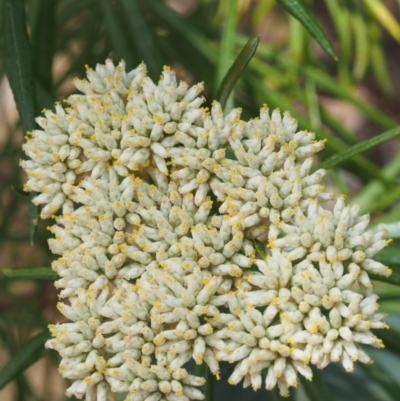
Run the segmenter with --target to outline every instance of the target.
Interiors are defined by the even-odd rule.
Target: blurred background
[[[203,80],[206,84],[205,98],[210,105],[222,78],[250,36],[259,35],[260,41],[257,51],[238,83],[228,105],[242,108],[245,119],[257,116],[262,104],[288,111],[299,121],[300,128],[314,131],[318,137],[328,139],[325,150],[318,155],[321,161],[362,141],[400,125],[400,0],[305,0],[301,2],[319,24],[331,42],[339,61],[335,61],[310,36],[303,26],[274,0],[29,0],[25,2],[26,25],[30,40],[37,115],[73,92],[72,78],[85,76],[85,63],[92,67],[110,57],[117,63],[122,57],[131,69],[144,60],[151,76],[156,81],[165,63],[175,70],[179,78],[193,84]],[[66,384],[57,372],[58,356],[43,349],[47,324],[64,320],[56,309],[57,297],[48,268],[53,258],[47,247],[47,221],[40,222],[33,247],[29,235],[28,199],[22,191],[24,178],[19,166],[23,131],[1,57],[0,62],[0,271],[0,355],[0,401],[63,401]],[[353,374],[347,374],[340,365],[333,364],[316,376],[315,384],[294,391],[290,399],[300,401],[347,401],[398,401],[400,394],[400,342],[400,206],[400,166],[399,139],[392,139],[335,167],[327,175],[326,184],[333,192],[346,194],[350,202],[360,201],[364,212],[370,211],[374,227],[384,227],[395,241],[379,255],[379,260],[389,265],[394,272],[391,278],[376,284],[382,310],[390,314],[387,320],[392,329],[377,334],[384,340],[387,350],[371,351],[375,364],[367,366],[358,366]],[[280,400],[279,394],[260,390],[256,393],[223,384],[228,375],[227,368],[215,391],[215,400]],[[22,373],[12,365],[12,357],[28,341],[27,360],[24,366],[31,366]],[[35,280],[22,273],[26,268],[38,268]],[[2,30],[0,49],[2,55],[7,32]],[[8,25],[3,7],[1,27]],[[2,379],[7,371],[15,380]]]

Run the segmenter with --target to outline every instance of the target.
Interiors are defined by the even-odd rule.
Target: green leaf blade
[[[322,30],[318,24],[307,11],[298,0],[276,0],[283,8],[295,18],[300,21],[310,34],[331,57],[337,60],[337,56],[335,54],[331,44]]]
[[[46,329],[23,344],[22,346],[3,367],[0,371],[0,389],[4,387],[8,383],[16,378],[15,377],[38,360],[42,358],[49,351],[44,348],[45,343],[51,336],[48,330]]]
[[[327,159],[317,166],[320,168],[329,169],[341,163],[354,157],[363,152],[376,146],[381,143],[396,137],[400,135],[400,126],[394,128],[372,138],[364,141],[358,144],[353,146],[346,150],[332,156]]]
[[[324,381],[323,380],[320,373],[317,369],[313,367],[313,376],[312,381],[309,381],[303,377],[304,376],[299,375],[300,382],[306,393],[310,401],[322,401],[320,400],[329,401],[335,401],[334,397]]]
[[[35,128],[35,87],[33,73],[33,65],[30,42],[26,28],[24,0],[4,0],[3,7],[3,24],[4,52],[4,66],[16,103],[23,131],[26,132]],[[39,208],[30,201],[36,195],[31,192],[29,206],[29,228],[31,243],[33,241],[37,228],[39,217]]]
[[[39,268],[17,269],[3,269],[2,272],[5,276],[9,278],[22,279],[47,280],[56,280],[59,278],[58,274],[54,272],[51,268],[47,267],[37,267]]]
[[[227,73],[222,81],[220,86],[217,92],[216,99],[221,103],[221,107],[224,109],[227,101],[232,90],[235,84],[239,78],[254,55],[256,51],[259,41],[259,37],[257,36],[251,38],[244,47]]]
[[[138,51],[141,58],[147,65],[151,76],[154,78],[158,77],[162,64],[160,56],[153,37],[153,33],[147,23],[145,18],[143,16],[137,0],[119,0],[121,7],[128,22],[130,36]]]

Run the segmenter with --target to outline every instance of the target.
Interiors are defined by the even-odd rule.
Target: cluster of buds
[[[28,177],[25,190],[39,192],[32,202],[42,206],[41,217],[54,219],[50,249],[61,257],[52,264],[60,278],[55,285],[60,289],[58,309],[71,321],[50,326],[53,338],[46,343],[61,354],[60,373],[73,382],[66,393],[90,401],[105,401],[117,393],[126,393],[126,401],[185,401],[205,398],[198,387],[204,385],[204,378],[193,376],[185,368],[188,361],[206,365],[219,379],[219,361],[227,361],[235,366],[228,383],[270,389],[278,386],[282,395],[288,395],[289,387],[297,385],[299,375],[312,380],[311,364],[322,368],[339,360],[347,371],[353,371],[355,361],[371,362],[361,344],[382,347],[382,343],[370,330],[385,327],[368,273],[389,275],[391,271],[371,258],[386,245],[382,232],[367,231],[369,216],[359,216],[359,206],[347,206],[340,196],[331,212],[322,203],[333,198],[320,183],[326,172],[321,169],[312,173],[313,155],[323,148],[323,141],[317,141],[312,133],[297,130],[297,122],[288,114],[262,107],[258,118],[246,122],[241,119],[241,109],[235,109],[225,116],[218,102],[213,102],[211,110],[203,106],[202,83],[189,88],[185,81],[178,84],[174,73],[166,66],[157,85],[147,75],[144,63],[127,73],[123,61],[117,67],[108,59],[105,64],[87,70],[87,79],[74,81],[83,94],[70,96],[66,101],[70,107],[55,106],[55,112],[47,111],[37,121],[41,128],[29,133],[23,149],[30,159],[20,162]],[[259,238],[264,239],[266,256],[257,251]]]

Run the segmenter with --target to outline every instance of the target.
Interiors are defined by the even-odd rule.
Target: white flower
[[[66,393],[89,401],[113,399],[115,393],[127,393],[127,401],[183,401],[205,398],[197,387],[204,385],[204,379],[190,375],[183,367],[191,358],[198,364],[205,363],[215,375],[219,376],[219,360],[235,364],[229,383],[268,389],[278,386],[282,395],[287,395],[289,387],[297,386],[298,374],[312,380],[311,363],[321,368],[339,359],[347,371],[352,371],[354,361],[371,362],[359,344],[381,347],[382,343],[370,330],[385,327],[368,273],[389,275],[391,270],[371,258],[387,244],[382,233],[367,232],[368,216],[359,216],[359,206],[348,207],[340,197],[331,213],[320,205],[331,198],[321,183],[326,170],[311,172],[313,155],[323,148],[323,141],[316,141],[313,134],[297,130],[297,122],[288,114],[262,108],[258,118],[245,122],[240,119],[241,109],[234,109],[224,117],[220,104],[214,101],[210,110],[201,107],[203,83],[189,87],[184,81],[178,84],[174,73],[166,66],[157,85],[147,77],[144,63],[127,73],[123,61],[117,67],[108,59],[105,64],[87,70],[87,79],[75,81],[75,85],[83,94],[69,96],[65,110],[59,105],[36,120],[42,129],[33,131],[23,150],[32,159],[20,162],[28,176],[26,190],[39,192],[33,202],[43,206],[41,217],[56,219],[49,229],[55,236],[49,240],[50,250],[61,257],[53,263],[53,269],[61,276],[54,285],[61,290],[58,308],[71,322],[49,326],[54,338],[46,343],[61,354],[60,373],[73,382]],[[266,236],[269,250],[266,259],[257,259],[253,239]]]

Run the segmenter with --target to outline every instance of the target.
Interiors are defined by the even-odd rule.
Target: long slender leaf
[[[392,273],[389,277],[373,274],[369,274],[370,278],[373,280],[380,281],[397,286],[400,286],[400,269],[394,269],[393,268]]]
[[[307,30],[310,34],[330,56],[337,60],[337,56],[335,54],[331,44],[322,30],[318,24],[298,0],[276,0],[285,10],[302,23],[302,24]]]
[[[219,3],[223,6],[224,15],[223,22],[224,27],[219,50],[219,57],[216,74],[216,80],[217,86],[219,85],[234,61],[234,54],[236,39],[236,28],[238,16],[238,0],[227,0],[229,1]]]
[[[300,381],[310,401],[322,401],[320,400],[329,401],[334,401],[334,397],[325,383],[322,378],[318,370],[313,367],[313,377],[312,381],[306,380],[303,376],[299,375]]]
[[[385,55],[383,49],[383,43],[381,31],[377,25],[376,21],[372,20],[368,24],[368,31],[370,42],[369,51],[370,49],[370,57],[372,69],[374,73],[376,79],[382,91],[386,94],[393,94],[393,89],[387,64],[385,59]]]
[[[3,9],[4,65],[14,96],[24,133],[35,128],[35,94],[32,55],[28,35],[26,29],[24,3],[22,0],[4,0]]]
[[[353,202],[357,202],[361,204],[362,208],[362,212],[366,212],[376,208],[377,205],[382,197],[382,193],[387,189],[384,183],[380,181],[373,180],[360,191],[352,200]],[[396,155],[382,170],[382,175],[387,181],[391,181],[395,179],[400,173],[400,155]],[[378,220],[380,221],[384,219],[383,216]],[[389,220],[384,221],[390,221],[394,219],[389,217]],[[400,218],[400,215],[395,217],[395,219]]]
[[[357,81],[361,80],[364,76],[368,66],[369,58],[369,44],[368,31],[367,26],[363,17],[359,9],[355,12],[351,12],[350,21],[352,28],[354,32],[355,52],[355,56],[353,69],[353,73],[354,77]]]
[[[151,76],[154,78],[158,77],[162,64],[159,52],[154,41],[153,34],[144,17],[138,4],[137,0],[119,0],[120,3],[128,23],[128,27],[131,38],[136,47],[141,58],[147,65]]]
[[[388,246],[387,246],[374,256],[374,259],[390,267],[397,266],[400,268],[400,247],[391,245],[390,245]]]
[[[22,125],[23,131],[26,132],[35,128],[35,88],[33,74],[33,64],[30,44],[26,28],[24,4],[24,0],[4,0],[3,7],[4,66],[12,89]],[[39,219],[39,208],[31,202],[35,194],[31,192],[29,206],[29,230],[31,242],[32,242],[36,233]]]
[[[234,53],[236,37],[236,29],[238,14],[238,0],[229,0],[224,3],[222,2],[219,4],[224,5],[225,23],[225,28],[223,29],[222,38],[220,46],[219,59],[217,64],[216,79],[216,88],[219,86],[230,68],[234,61]],[[233,90],[227,101],[226,109],[229,110],[233,108]]]
[[[206,379],[206,383],[201,387],[201,389],[205,397],[204,400],[207,401],[213,401],[214,399],[214,377],[207,365],[204,361],[201,365],[194,365],[193,370],[192,368],[191,374],[196,375],[194,376],[202,377]]]
[[[392,129],[365,141],[353,146],[345,151],[339,153],[332,156],[321,163],[317,166],[320,168],[329,169],[363,152],[376,146],[381,143],[400,135],[400,125],[399,127]]]
[[[23,279],[52,280],[56,280],[60,277],[49,267],[37,267],[39,268],[17,269],[3,269],[2,272],[4,275],[10,278]]]
[[[386,129],[391,129],[399,125],[384,113],[372,105],[355,94],[353,90],[343,86],[336,80],[320,69],[313,66],[302,63],[298,64],[281,52],[268,45],[261,43],[258,49],[258,55],[272,60],[278,63],[280,68],[284,67],[288,69],[293,70],[298,74],[313,79],[319,88],[325,90],[332,95],[336,96],[342,100],[345,100],[354,105],[371,121]],[[244,45],[248,38],[238,35],[238,44]],[[253,64],[255,65],[257,60],[255,59]]]
[[[221,107],[224,108],[231,92],[235,84],[246,67],[254,55],[258,45],[259,41],[259,36],[250,39],[244,47],[227,73],[224,78],[218,90],[216,98],[218,99],[221,104]]]
[[[128,41],[126,40],[126,36],[120,23],[116,8],[113,3],[108,0],[99,0],[99,4],[101,9],[106,27],[113,46],[115,51],[118,58],[122,58],[126,60],[128,68],[133,68],[137,64],[139,60],[134,56],[132,49],[130,49]]]
[[[189,41],[193,46],[209,60],[214,62],[217,58],[217,53],[209,46],[207,39],[203,34],[186,23],[181,16],[177,14],[167,7],[161,2],[157,0],[147,0],[146,4],[150,7],[155,14],[183,37]]]
[[[380,384],[383,388],[385,390],[392,396],[394,400],[398,399],[400,392],[400,387],[397,381],[388,368],[387,370],[383,365],[376,361],[373,364],[367,365],[362,364],[362,367],[374,381]]]
[[[35,75],[42,85],[51,93],[52,91],[52,66],[55,44],[55,10],[56,2],[53,0],[40,0],[35,2],[38,9],[37,14],[38,16],[35,22],[35,25],[31,27],[32,31],[32,44],[34,60]],[[47,105],[40,105],[40,107],[44,107]]]
[[[48,351],[44,347],[45,342],[50,338],[50,334],[47,329],[26,342],[22,346],[11,358],[0,371],[0,389],[4,387],[9,382],[13,380],[16,376],[45,355]]]
[[[351,35],[349,35],[348,31],[350,23],[348,9],[342,2],[335,0],[325,0],[325,4],[329,12],[335,27],[336,32],[338,36],[340,59],[338,65],[339,79],[342,84],[347,87],[350,86],[350,74],[351,42]]]
[[[367,6],[375,17],[387,30],[397,42],[400,42],[400,24],[386,7],[381,0],[364,0]]]

